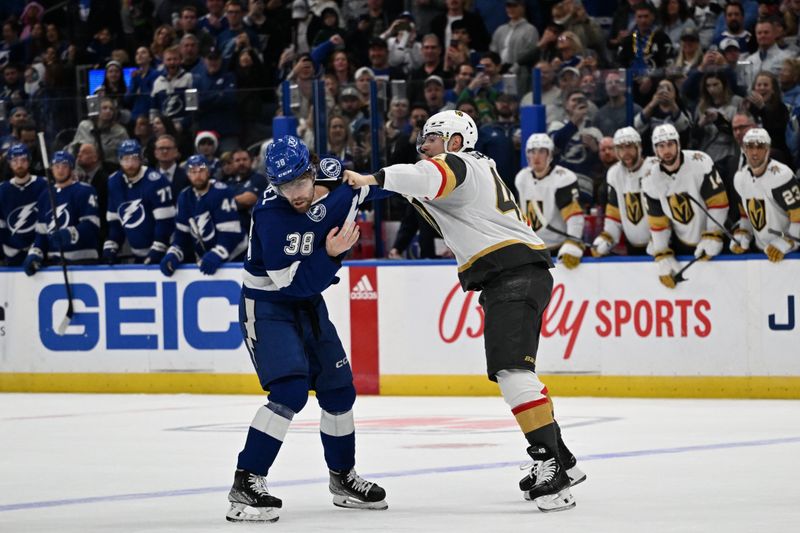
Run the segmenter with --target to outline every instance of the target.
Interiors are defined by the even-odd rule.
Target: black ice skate
[[[385,500],[385,490],[376,484],[362,479],[352,467],[349,471],[343,471],[339,472],[330,470],[330,478],[329,489],[333,496],[333,504],[339,507],[360,509],[381,510],[387,509],[388,505]]]
[[[587,479],[587,475],[577,466],[577,460],[574,455],[570,454],[568,459],[565,462],[564,468],[566,469],[566,473],[570,481],[570,486],[578,485]],[[536,485],[536,480],[535,469],[530,467],[530,463],[522,468],[531,468],[530,473],[520,480],[520,487],[523,492],[524,499],[529,500],[533,499],[530,494],[530,489]]]
[[[529,474],[519,482],[520,489],[524,491],[526,499],[533,500],[542,512],[566,510],[575,507],[575,501],[570,491],[571,482],[564,468],[553,454],[546,448],[542,446],[531,446],[526,450],[533,460],[533,465]]]
[[[248,521],[261,522],[274,522],[280,519],[276,510],[282,508],[282,501],[268,493],[266,477],[237,469],[235,475],[233,485],[227,498],[231,504],[230,508],[226,515],[226,520],[234,522],[244,522]]]

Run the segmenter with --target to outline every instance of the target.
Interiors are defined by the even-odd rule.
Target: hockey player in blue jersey
[[[178,198],[176,226],[171,245],[160,264],[161,272],[170,277],[179,263],[183,262],[185,256],[191,256],[191,250],[200,258],[199,268],[204,274],[213,275],[224,261],[240,261],[247,247],[247,237],[242,228],[237,209],[234,191],[223,183],[211,179],[209,164],[203,155],[194,155],[188,158],[186,167],[191,186],[183,190]]]
[[[254,209],[240,305],[240,317],[243,336],[263,389],[269,392],[268,403],[258,410],[250,426],[244,448],[239,455],[233,486],[228,496],[231,506],[226,518],[231,521],[276,521],[283,502],[267,492],[266,476],[278,453],[293,417],[305,406],[309,390],[314,390],[322,411],[320,428],[325,460],[330,471],[329,488],[336,506],[363,509],[387,509],[384,489],[361,478],[355,471],[355,431],[352,407],[356,396],[351,368],[321,293],[334,282],[343,257],[357,241],[359,234],[355,221],[358,206],[367,199],[370,187],[354,190],[341,185],[342,164],[336,159],[323,159],[317,166],[313,163],[307,148],[297,137],[285,136],[275,141],[266,151],[266,168],[271,187],[265,191]]]
[[[38,219],[36,225],[36,238],[23,264],[25,273],[30,276],[34,275],[39,268],[45,257],[52,262],[57,262],[61,252],[67,262],[97,260],[97,243],[99,236],[100,222],[98,214],[98,203],[96,190],[91,185],[78,181],[74,176],[75,158],[67,151],[58,151],[53,154],[51,165],[55,187],[55,198],[56,212],[54,216],[49,190],[42,191],[38,201]]]
[[[13,173],[13,177],[7,181],[0,183],[0,239],[1,251],[7,265],[18,266],[25,260],[27,253],[35,238],[35,226],[38,216],[37,206],[39,197],[47,187],[47,181],[45,177],[30,175],[30,155],[26,145],[18,143],[12,145],[6,153],[6,157]]]
[[[136,262],[147,264],[159,264],[167,249],[169,240],[173,232],[176,210],[169,181],[157,171],[142,164],[141,146],[137,140],[125,140],[119,145],[118,152],[121,169],[110,176],[108,186],[108,237],[103,246],[103,261],[109,264],[116,262],[118,252],[126,238]]]

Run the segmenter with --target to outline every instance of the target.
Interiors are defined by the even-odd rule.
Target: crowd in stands
[[[540,102],[546,107],[547,132],[554,143],[553,162],[577,175],[580,208],[587,214],[602,213],[607,201],[606,171],[618,160],[611,137],[621,128],[632,125],[640,135],[643,155],[654,155],[651,134],[660,124],[673,124],[680,135],[680,148],[703,151],[711,157],[727,190],[733,193],[733,175],[744,165],[741,142],[746,129],[762,126],[771,137],[771,157],[796,170],[800,161],[800,42],[800,0],[618,0],[612,14],[607,3],[571,0],[99,0],[38,1],[6,0],[0,6],[0,181],[21,180],[22,166],[11,163],[11,148],[22,144],[30,176],[46,175],[36,133],[44,131],[50,153],[61,151],[74,157],[74,178],[95,188],[98,204],[97,258],[102,257],[109,226],[109,176],[122,172],[120,154],[139,157],[141,167],[159,174],[168,184],[173,207],[183,189],[191,186],[186,160],[199,153],[195,166],[207,168],[211,178],[231,189],[242,223],[264,186],[262,148],[272,136],[272,118],[282,114],[282,81],[290,82],[298,135],[312,147],[315,139],[314,81],[324,80],[327,151],[351,169],[368,172],[387,164],[417,162],[416,142],[426,119],[438,111],[454,109],[470,115],[480,129],[477,150],[495,159],[499,176],[516,196],[515,177],[525,166],[519,107],[533,103],[533,68],[541,74]],[[389,257],[401,258],[419,228],[421,256],[431,258],[448,253],[432,245],[435,236],[401,199],[389,199],[389,217],[403,220],[397,241],[387,247]],[[372,160],[371,114],[380,115],[379,161]],[[383,87],[376,110],[369,105],[373,79]],[[18,221],[0,221],[5,246]],[[90,91],[87,79],[90,70],[102,70],[102,81]],[[629,124],[627,73],[632,75],[633,120]],[[160,261],[170,242],[164,242],[151,261]],[[584,240],[592,240],[602,227],[598,222]],[[120,148],[133,140],[140,151]],[[144,261],[147,254],[133,254],[132,260]]]

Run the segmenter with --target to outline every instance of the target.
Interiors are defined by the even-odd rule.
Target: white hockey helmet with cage
[[[652,136],[652,144],[654,152],[656,152],[656,147],[659,143],[672,140],[676,141],[679,150],[681,149],[680,144],[680,137],[674,125],[666,123],[656,126],[653,131]]]
[[[460,134],[462,138],[462,147],[459,151],[466,149],[474,149],[478,138],[478,130],[472,118],[464,112],[456,110],[447,110],[435,114],[428,119],[423,128],[422,136],[424,137],[430,134],[434,134],[442,136],[445,146],[445,151],[449,152],[447,145],[451,137],[456,134]]]
[[[760,144],[770,146],[771,144],[771,138],[766,130],[762,128],[752,128],[746,132],[743,138],[742,144],[745,146],[751,144]]]

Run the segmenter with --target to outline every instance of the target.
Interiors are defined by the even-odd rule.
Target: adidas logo
[[[352,287],[350,295],[351,300],[377,300],[377,293],[374,289],[367,275],[363,275],[357,283]]]

